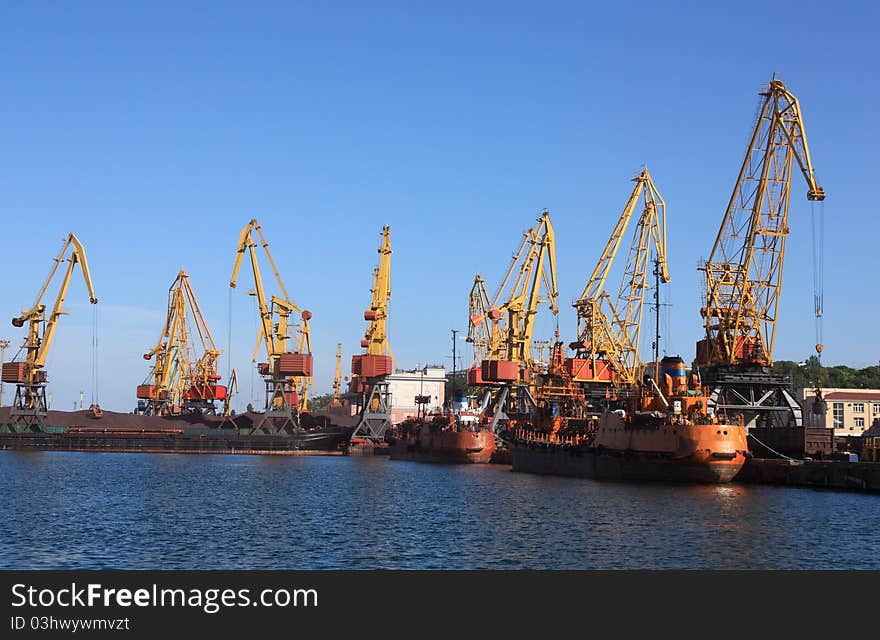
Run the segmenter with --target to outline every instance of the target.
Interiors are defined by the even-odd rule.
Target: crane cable
[[[821,355],[823,348],[823,334],[822,319],[824,303],[824,284],[823,280],[824,264],[824,201],[812,201],[811,206],[812,240],[813,262],[812,266],[813,274],[813,290],[815,321],[815,336],[817,357],[821,359]]]
[[[232,298],[233,290],[230,286],[228,290],[228,297],[227,342],[227,378],[231,381],[232,363],[231,365],[232,357],[231,345],[232,343]]]
[[[231,404],[232,378],[233,369],[232,364],[232,313],[233,290],[230,286],[228,290],[228,307],[227,330],[227,381],[227,403],[230,410],[234,410]]]
[[[92,334],[91,357],[92,363],[91,378],[91,403],[94,405],[99,405],[99,388],[98,365],[98,309],[97,305],[92,305],[93,311],[92,316]]]

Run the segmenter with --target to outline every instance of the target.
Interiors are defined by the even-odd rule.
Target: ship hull
[[[416,437],[403,437],[395,439],[391,442],[390,455],[391,460],[403,460],[435,463],[458,464],[485,464],[489,463],[495,450],[495,436],[489,431],[441,431],[434,433],[424,433]]]
[[[651,454],[611,451],[597,452],[594,448],[553,445],[510,443],[509,448],[512,471],[548,475],[555,475],[599,480],[704,483],[726,483],[731,481],[739,471],[744,461],[732,460],[708,460],[703,457],[695,455],[687,458],[669,459],[658,458]]]
[[[726,483],[732,481],[744,464],[748,447],[745,428],[734,425],[667,425],[648,427],[631,426],[612,415],[606,416],[594,438],[589,444],[569,445],[524,437],[512,438],[509,443],[511,462],[514,471],[588,478],[599,480],[710,483]]]

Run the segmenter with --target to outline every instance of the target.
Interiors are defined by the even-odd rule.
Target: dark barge
[[[262,414],[248,413],[232,416],[211,416],[192,414],[169,417],[135,415],[104,411],[101,417],[91,417],[87,411],[61,412],[51,410],[38,426],[14,422],[9,407],[0,408],[0,450],[48,450],[105,452],[251,454],[302,455],[343,455],[347,453],[353,427],[324,415],[303,414],[299,428],[289,428],[275,433],[254,427],[261,422]]]

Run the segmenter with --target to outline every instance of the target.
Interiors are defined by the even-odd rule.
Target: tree
[[[822,366],[817,356],[811,355],[802,364],[791,361],[776,361],[773,366],[773,372],[789,376],[792,381],[792,387],[796,389],[805,388],[811,388],[816,386],[836,388],[880,388],[880,365],[857,369],[842,365],[827,367]]]
[[[326,411],[333,399],[333,393],[326,393],[309,399],[309,411]]]

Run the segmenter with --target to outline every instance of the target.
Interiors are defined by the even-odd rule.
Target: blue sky
[[[568,337],[576,330],[572,301],[579,295],[631,187],[630,178],[646,162],[668,205],[670,268],[668,350],[690,359],[701,332],[698,260],[708,256],[744,152],[762,85],[776,70],[801,101],[817,176],[826,190],[825,362],[867,366],[880,360],[875,328],[880,302],[873,286],[879,226],[871,191],[878,144],[876,27],[880,13],[873,3],[740,2],[716,9],[709,3],[313,3],[4,3],[0,7],[3,98],[0,102],[0,191],[5,269],[0,277],[0,319],[30,304],[65,234],[74,230],[85,244],[99,298],[99,399],[106,408],[129,411],[147,370],[141,355],[159,337],[168,287],[181,266],[188,271],[215,336],[240,373],[242,405],[261,391],[250,361],[257,321],[243,283],[230,298],[228,286],[237,234],[252,216],[261,221],[292,298],[314,313],[312,325],[318,392],[330,390],[336,343],[343,342],[346,363],[358,349],[381,226],[393,227],[391,336],[398,366],[450,361],[450,329],[467,330],[467,294],[476,271],[494,288],[522,231],[547,207],[556,228],[562,333]],[[803,359],[813,348],[810,212],[801,176],[795,176],[776,359]],[[48,366],[55,408],[70,408],[83,388],[89,401],[91,313],[82,281],[75,281]],[[19,343],[24,333],[5,323],[0,336]],[[549,338],[553,324],[545,319],[538,330]]]

